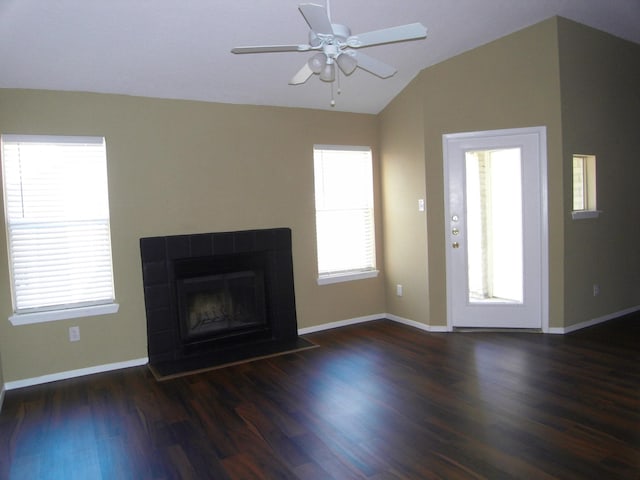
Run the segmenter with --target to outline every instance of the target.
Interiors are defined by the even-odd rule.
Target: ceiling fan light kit
[[[327,58],[327,61],[319,75],[320,80],[327,82],[331,82],[335,81],[336,75],[335,69],[335,65],[333,64],[333,60]]]
[[[345,75],[350,75],[358,67],[357,61],[351,54],[350,52],[345,52],[337,57],[337,62],[340,69]]]
[[[321,53],[317,53],[311,57],[308,61],[308,65],[314,74],[320,74],[323,69],[326,60],[325,56]]]
[[[425,38],[428,30],[420,22],[353,35],[348,27],[344,25],[330,23],[328,0],[327,7],[311,3],[299,4],[299,9],[310,28],[308,44],[250,46],[236,47],[230,51],[236,54],[285,52],[300,52],[317,51],[289,81],[289,85],[298,85],[306,83],[311,76],[316,75],[324,82],[332,83],[338,78],[336,67],[345,75],[350,76],[358,67],[383,79],[393,76],[396,72],[395,68],[354,49]],[[332,97],[331,105],[335,106],[335,102]]]

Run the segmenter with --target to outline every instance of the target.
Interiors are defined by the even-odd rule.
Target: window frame
[[[113,270],[113,250],[111,240],[110,215],[108,201],[108,181],[106,147],[105,137],[90,136],[1,134],[0,139],[0,159],[2,163],[2,180],[1,184],[5,219],[4,225],[7,243],[7,251],[8,271],[11,289],[12,313],[8,320],[14,325],[23,325],[83,317],[116,313],[120,309],[115,300],[115,282]],[[36,306],[23,305],[18,307],[15,267],[16,258],[13,252],[15,247],[13,235],[18,234],[14,226],[21,224],[32,227],[42,225],[49,229],[55,224],[67,228],[88,223],[98,225],[102,230],[108,248],[103,246],[102,254],[110,269],[106,270],[104,286],[110,288],[111,294],[104,298],[90,300],[88,296],[65,303]],[[93,213],[87,216],[83,215],[52,217],[37,216],[46,214],[47,210],[37,210],[42,213],[29,217],[12,218],[9,205],[9,183],[11,175],[6,172],[11,162],[19,162],[13,166],[24,167],[20,159],[10,158],[5,148],[20,148],[19,143],[30,145],[43,144],[62,145],[66,148],[73,144],[97,146],[98,162],[104,160],[104,178],[100,172],[96,178],[103,184],[101,190],[107,197],[98,197],[98,202],[106,206],[106,216],[97,214],[95,210],[85,210]],[[23,203],[31,194],[22,193],[23,181],[20,176],[20,193],[11,197]],[[60,188],[60,183],[53,182],[44,184],[45,188]],[[69,240],[63,240],[58,243],[50,243],[46,245],[69,245]],[[63,284],[53,282],[59,288],[64,288]],[[30,247],[29,252],[37,251],[36,247]],[[51,182],[51,178],[45,177],[47,182]],[[31,237],[22,237],[29,241]],[[58,195],[49,198],[60,198]],[[90,229],[88,235],[94,232]],[[79,238],[86,238],[86,234]]]
[[[316,229],[317,277],[317,281],[318,285],[325,285],[378,277],[379,273],[377,266],[376,235],[375,208],[374,167],[372,147],[366,146],[344,145],[320,145],[318,144],[313,146],[314,160],[314,209],[316,220],[315,225]],[[319,195],[317,191],[318,181],[317,177],[318,165],[318,155],[324,151],[355,152],[367,152],[370,165],[370,181],[367,180],[366,186],[370,195],[370,205],[367,207],[370,211],[371,228],[369,230],[370,236],[368,240],[370,244],[370,255],[367,257],[371,266],[362,265],[360,268],[347,268],[343,270],[329,271],[321,272],[320,259],[320,246],[318,216],[318,212],[324,210],[318,208],[318,199]]]
[[[572,208],[571,215],[573,220],[598,218],[601,212],[597,208],[596,155],[578,154],[572,154]],[[578,175],[581,179],[581,185],[580,192],[576,192],[576,178]],[[582,208],[577,208],[576,199],[582,204]]]

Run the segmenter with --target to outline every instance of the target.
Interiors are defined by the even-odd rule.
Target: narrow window
[[[573,184],[572,193],[572,215],[574,219],[598,217],[598,213],[596,201],[596,157],[593,155],[582,155],[574,154],[572,161],[572,180]]]
[[[72,137],[24,135],[2,135],[1,142],[5,212],[14,313],[11,319],[14,324],[46,321],[115,311],[110,233],[105,140],[101,137]]]
[[[319,284],[324,284],[372,277],[377,275],[375,253],[375,240],[372,163],[371,149],[367,147],[335,146],[316,145],[314,149],[316,221]]]

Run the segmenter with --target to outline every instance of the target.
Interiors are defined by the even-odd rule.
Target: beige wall
[[[146,357],[146,324],[142,291],[139,237],[275,227],[291,227],[293,234],[293,253],[298,322],[300,328],[385,312],[383,277],[320,287],[316,285],[316,267],[312,148],[314,143],[371,145],[376,163],[376,179],[379,183],[377,120],[376,116],[295,109],[229,105],[92,94],[14,90],[0,90],[0,133],[91,135],[105,135],[107,144],[112,236],[116,295],[121,311],[113,315],[14,327],[7,321],[11,308],[5,234],[0,233],[0,342],[5,382],[81,368]],[[80,325],[81,342],[68,342],[68,326]],[[378,216],[378,259],[382,250],[381,220]]]
[[[423,91],[421,82],[414,80],[385,110],[380,117],[381,158],[384,237],[385,241],[384,258],[388,312],[403,318],[429,324],[429,301],[426,212],[418,212],[418,199],[426,199],[423,124]],[[396,296],[396,287],[400,283],[403,287],[403,297]]]
[[[638,180],[640,176],[640,46],[565,19],[559,19],[559,49],[560,53],[563,131],[564,208],[565,238],[565,317],[567,326],[597,318],[640,305],[640,200],[638,194]],[[597,161],[597,192],[598,208],[603,211],[598,219],[575,221],[571,219],[571,160],[573,154],[595,154]],[[593,283],[599,283],[601,292],[597,298],[593,296]]]
[[[434,326],[446,326],[446,289],[442,134],[450,133],[546,125],[548,139],[550,222],[550,326],[561,326],[563,317],[563,253],[562,158],[560,118],[560,98],[556,19],[551,19],[431,67],[423,71],[412,85],[412,89],[393,101],[382,114],[382,138],[400,129],[412,118],[422,123],[423,149],[414,147],[421,143],[415,140],[406,145],[395,143],[402,155],[387,148],[386,141],[382,143],[382,169],[385,173],[401,155],[407,168],[402,177],[384,179],[385,214],[405,194],[403,178],[425,179],[427,240],[408,244],[395,237],[386,237],[386,253],[416,258],[415,264],[408,263],[393,272],[396,279],[408,275],[410,269],[428,266],[428,291],[423,298],[411,299],[428,307],[426,319],[414,318]],[[416,312],[423,315],[420,304],[402,308],[389,301],[389,312]],[[415,218],[396,228],[414,231],[421,219]],[[428,245],[428,260],[419,264]]]

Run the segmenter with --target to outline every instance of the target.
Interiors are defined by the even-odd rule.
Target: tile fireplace
[[[161,375],[169,375],[271,354],[300,347],[297,329],[290,228],[275,228],[271,229],[181,235],[141,238],[140,243],[147,328],[149,363]]]

